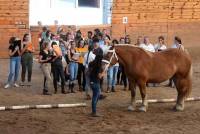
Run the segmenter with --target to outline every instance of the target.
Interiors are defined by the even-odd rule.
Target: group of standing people
[[[57,93],[58,85],[62,86],[61,87],[61,93],[65,94],[70,93],[76,93],[75,88],[76,80],[78,80],[78,86],[80,91],[85,91],[86,99],[92,99],[92,111],[92,115],[96,117],[96,107],[98,100],[107,97],[102,93],[103,89],[103,83],[106,73],[107,75],[107,93],[111,92],[115,92],[115,86],[119,84],[124,84],[124,90],[128,89],[127,88],[127,83],[128,83],[123,65],[118,63],[108,68],[107,72],[104,72],[101,68],[101,64],[105,51],[111,47],[117,44],[131,44],[131,41],[129,35],[120,38],[119,41],[116,39],[111,40],[111,39],[106,29],[101,30],[97,29],[93,31],[88,31],[87,37],[83,37],[81,31],[79,30],[75,32],[71,30],[66,32],[61,28],[57,29],[57,33],[52,33],[47,27],[43,27],[42,31],[39,36],[39,43],[40,51],[38,60],[41,65],[41,69],[44,76],[43,87],[43,95],[51,95],[49,89],[52,85],[54,88],[54,93]],[[17,82],[19,74],[20,66],[22,67],[21,76],[21,86],[31,86],[31,82],[33,61],[33,54],[35,50],[31,42],[30,34],[25,34],[22,41],[19,38],[15,37],[10,38],[9,45],[10,67],[10,71],[7,82],[4,88],[9,88],[12,84],[16,87],[20,87]],[[163,36],[158,37],[158,43],[154,45],[152,44],[147,36],[143,38],[139,36],[135,45],[140,47],[148,51],[152,52],[156,52],[161,51],[166,49],[165,41]],[[184,49],[180,38],[175,36],[173,48]],[[27,83],[25,80],[26,72],[28,72],[28,76]],[[89,90],[92,89],[93,93],[92,98],[91,98]],[[172,80],[170,80],[169,86],[172,86]],[[66,83],[68,83],[68,88],[66,88]]]
[[[136,45],[142,48],[147,51],[154,52],[162,51],[163,50],[167,49],[165,42],[165,40],[163,36],[159,36],[158,38],[158,42],[154,45],[151,43],[148,36],[145,36],[143,40],[142,36],[139,36],[137,41]],[[174,38],[174,42],[172,46],[170,47],[173,48],[184,49],[184,48],[182,44],[181,39],[179,37],[175,36]]]
[[[32,71],[33,59],[33,54],[35,50],[33,45],[31,42],[30,35],[28,34],[24,34],[22,42],[19,38],[15,37],[11,37],[9,41],[9,46],[8,51],[10,58],[10,71],[6,85],[3,87],[6,89],[13,85],[13,86],[18,87],[19,87],[19,84],[17,82],[19,74],[20,68],[20,67],[22,68],[21,75],[21,81],[20,85],[23,86],[31,86]],[[27,81],[25,81],[26,73],[28,73],[28,76]]]

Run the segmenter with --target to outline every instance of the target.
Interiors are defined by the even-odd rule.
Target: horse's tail
[[[188,79],[188,83],[186,92],[186,96],[187,98],[190,94],[192,90],[192,81],[193,69],[192,65],[191,65],[187,78]]]
[[[192,58],[189,51],[186,49],[185,50],[185,51],[188,56],[191,63],[191,64],[188,76],[188,90],[186,96],[188,97],[190,94],[192,90],[192,81],[193,69],[192,62]]]

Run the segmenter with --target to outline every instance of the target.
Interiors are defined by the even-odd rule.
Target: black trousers
[[[63,68],[62,61],[60,59],[56,59],[59,61],[56,61],[53,63],[52,64],[53,80],[54,86],[55,91],[57,91],[57,83],[59,80],[60,77],[61,81],[61,90],[64,91],[65,81],[65,77]]]
[[[118,72],[117,77],[117,83],[122,83],[120,82],[122,81],[125,88],[127,87],[127,78],[125,72],[125,68],[124,70],[123,64],[122,66],[120,63]],[[121,81],[120,78],[120,76],[121,77]]]
[[[80,88],[82,85],[83,91],[85,91],[86,80],[85,77],[85,67],[82,65],[84,64],[78,63],[78,76],[77,74],[78,84]]]
[[[125,87],[127,87],[127,77],[126,76],[124,67],[122,65],[122,78],[124,86]]]

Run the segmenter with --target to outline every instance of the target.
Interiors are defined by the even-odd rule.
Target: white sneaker
[[[14,83],[14,87],[18,87],[17,88],[20,86],[16,83]]]
[[[7,84],[3,87],[6,89],[10,87],[10,84]]]

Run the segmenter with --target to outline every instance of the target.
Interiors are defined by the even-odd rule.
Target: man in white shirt
[[[150,43],[149,37],[145,36],[147,37],[144,37],[144,44],[140,44],[139,47],[140,47],[147,51],[151,52],[155,52],[154,46]],[[150,83],[147,83],[147,85],[148,87]],[[156,84],[152,83],[154,87],[154,85]]]
[[[140,47],[147,51],[154,52],[155,52],[154,46],[151,44],[149,39],[146,35],[146,37],[144,37],[144,44],[140,44],[139,47]]]
[[[88,51],[84,56],[84,60],[83,64],[85,68],[85,75],[86,83],[85,87],[86,97],[87,100],[91,99],[90,95],[89,94],[90,84],[89,73],[88,66],[89,68],[89,63],[93,61],[95,58],[96,57],[92,50],[93,50],[93,49],[92,45],[89,45],[88,50]]]
[[[167,49],[167,48],[164,41],[164,37],[163,36],[159,36],[158,39],[158,44],[154,44],[156,45],[154,47],[156,52],[161,51]]]

